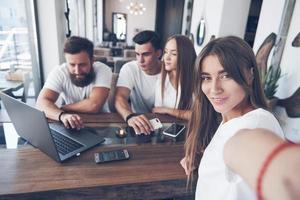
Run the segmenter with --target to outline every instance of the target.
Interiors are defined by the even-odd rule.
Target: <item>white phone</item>
[[[163,126],[159,119],[158,118],[154,118],[154,119],[149,120],[154,129],[155,130],[156,130],[163,127]]]
[[[185,125],[177,124],[176,123],[172,123],[171,126],[170,126],[163,131],[163,134],[168,136],[176,138],[174,137],[176,137],[181,133],[184,131],[185,127]]]

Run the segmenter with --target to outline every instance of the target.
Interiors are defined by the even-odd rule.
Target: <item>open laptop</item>
[[[15,128],[18,134],[23,138],[49,156],[55,160],[61,162],[90,148],[100,143],[104,142],[104,138],[100,136],[91,128],[85,128],[79,131],[71,131],[67,129],[60,123],[48,123],[47,119],[44,112],[30,106],[7,95],[1,92],[0,93],[0,97]]]

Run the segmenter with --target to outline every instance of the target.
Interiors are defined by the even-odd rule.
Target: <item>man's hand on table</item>
[[[84,126],[83,122],[81,118],[78,114],[75,114],[63,113],[60,118],[61,122],[63,123],[65,127],[69,129],[69,128],[74,129],[81,130],[79,129],[84,128]]]
[[[139,135],[143,133],[143,134],[150,135],[152,130],[153,132],[154,130],[151,124],[145,115],[141,114],[142,115],[138,115],[130,117],[127,121],[127,124],[132,127],[135,131],[136,134]]]

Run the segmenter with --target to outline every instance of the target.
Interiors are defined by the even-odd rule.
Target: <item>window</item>
[[[24,74],[29,74],[30,80],[33,80],[35,84],[34,85],[35,90],[40,88],[38,57],[35,19],[34,17],[35,15],[33,7],[33,0],[1,0],[0,3],[0,71],[7,71],[18,74],[20,76],[14,76],[14,78],[22,79]]]

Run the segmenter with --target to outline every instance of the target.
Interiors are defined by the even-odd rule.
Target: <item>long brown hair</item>
[[[220,63],[231,78],[243,88],[246,94],[246,99],[254,108],[267,108],[260,80],[255,56],[250,46],[246,42],[239,38],[234,36],[229,36],[227,37],[220,38],[210,41],[202,50],[195,61],[195,65],[194,95],[194,102],[192,108],[193,111],[191,119],[189,123],[188,133],[185,145],[185,156],[187,160],[187,166],[188,170],[192,171],[192,169],[198,166],[203,152],[211,140],[221,121],[221,115],[215,111],[213,107],[203,92],[201,87],[202,83],[201,76],[202,61],[208,56],[212,55],[217,56]],[[252,72],[252,82],[249,84],[249,76]],[[188,183],[190,183],[193,173],[188,178]]]
[[[191,108],[192,100],[192,95],[193,91],[192,84],[194,66],[194,62],[196,58],[196,53],[193,44],[189,38],[183,35],[173,35],[167,39],[167,42],[173,39],[176,41],[177,49],[177,57],[176,78],[175,82],[176,96],[176,104],[178,97],[178,88],[181,87],[181,94],[179,98],[178,109],[182,109],[186,110]],[[162,81],[161,88],[162,100],[164,97],[165,80],[168,72],[165,69],[165,65],[163,61],[161,72]]]

